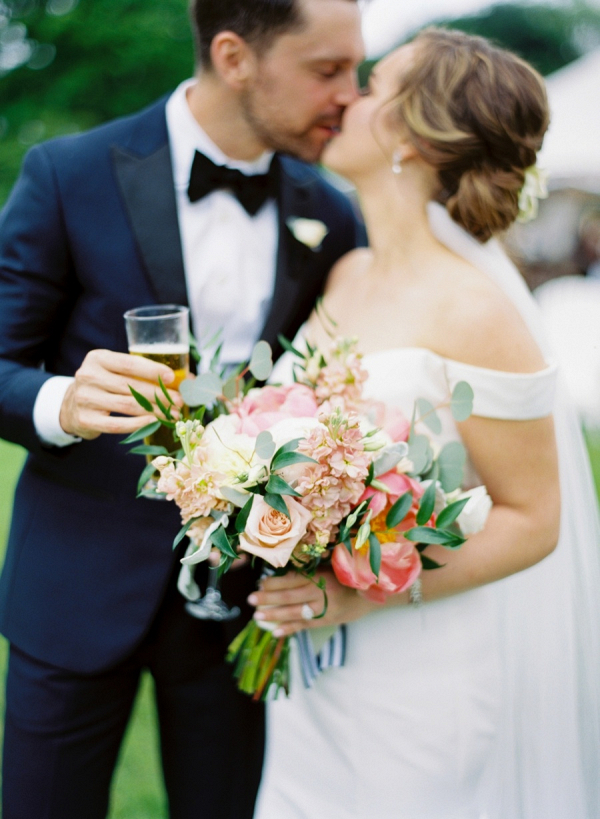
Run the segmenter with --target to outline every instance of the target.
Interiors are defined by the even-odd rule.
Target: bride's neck
[[[431,231],[427,213],[428,193],[421,190],[411,179],[403,180],[392,177],[391,179],[367,180],[358,182],[357,189],[366,226],[374,263],[379,267],[394,269],[400,267],[406,270],[411,264],[418,264],[419,260],[431,252],[437,243]]]

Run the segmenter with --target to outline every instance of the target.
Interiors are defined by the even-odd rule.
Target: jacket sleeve
[[[26,155],[21,175],[0,215],[0,436],[34,451],[42,446],[33,425],[33,408],[39,389],[52,373],[45,372],[45,359],[58,343],[70,303],[74,297],[69,250],[56,177],[49,155],[44,146],[37,146]]]

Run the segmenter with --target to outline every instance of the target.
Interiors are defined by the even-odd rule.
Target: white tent
[[[538,164],[549,172],[551,187],[572,187],[600,194],[600,48],[582,57],[550,75],[546,79],[552,119],[539,159]]]

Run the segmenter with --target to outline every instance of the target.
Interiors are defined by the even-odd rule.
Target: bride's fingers
[[[294,621],[286,623],[281,623],[272,633],[274,637],[287,637],[311,627],[309,622],[300,620],[302,621]]]
[[[263,578],[259,584],[260,590],[272,591],[296,588],[305,585],[309,585],[310,581],[302,575],[296,572],[290,572],[281,576],[275,576]]]
[[[318,604],[318,610],[321,610],[324,597],[323,592],[316,586],[312,583],[306,581],[302,586],[298,586],[294,588],[289,588],[269,590],[260,589],[252,593],[248,598],[248,602],[252,605],[259,607],[286,607],[301,606],[305,603],[312,605]]]
[[[323,612],[323,600],[317,600],[305,601],[301,603],[292,605],[272,606],[257,609],[254,615],[254,619],[258,621],[264,621],[280,623],[287,623],[300,621],[304,623],[304,628],[309,621]],[[306,617],[302,615],[308,613],[308,607],[313,613],[312,617]]]

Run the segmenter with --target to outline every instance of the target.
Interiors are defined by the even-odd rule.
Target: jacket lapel
[[[296,167],[279,158],[280,175],[278,204],[279,232],[275,286],[271,307],[260,337],[265,340],[276,350],[280,349],[277,338],[283,327],[288,326],[296,310],[303,284],[302,269],[311,262],[311,257],[314,252],[296,239],[287,225],[287,220],[294,216],[310,215],[314,211],[317,188],[312,178],[304,174]],[[299,316],[298,325],[308,316]]]
[[[132,230],[157,303],[188,304],[182,253],[169,145],[166,141],[161,147],[146,156],[138,156],[118,146],[113,146],[111,150],[112,159]]]

